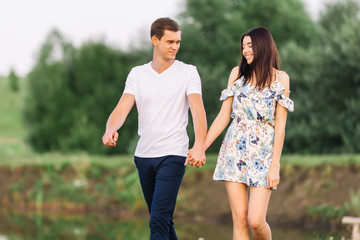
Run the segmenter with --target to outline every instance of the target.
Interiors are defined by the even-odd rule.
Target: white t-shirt
[[[169,155],[173,155],[186,156],[187,154],[189,141],[186,129],[188,122],[188,114],[189,108],[187,96],[194,93],[201,94],[201,83],[199,74],[195,66],[186,64],[180,61],[175,60],[170,67],[160,74],[155,71],[151,66],[151,62],[140,66],[134,67],[129,74],[126,81],[124,92],[134,95],[138,114],[138,134],[140,138],[136,147],[135,156],[140,157],[159,157]]]

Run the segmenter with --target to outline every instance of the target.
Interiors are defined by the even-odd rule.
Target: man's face
[[[181,35],[181,31],[173,32],[175,31],[166,30],[165,29],[164,34],[160,40],[157,37],[153,36],[152,41],[156,50],[158,51],[159,55],[163,58],[168,61],[171,60],[175,60],[176,55],[180,47]]]

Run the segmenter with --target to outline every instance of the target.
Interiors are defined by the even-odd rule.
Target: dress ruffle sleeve
[[[275,100],[282,106],[288,109],[289,112],[293,112],[294,110],[294,102],[288,97],[284,94],[285,87],[284,89],[283,85],[278,81],[275,81],[271,86],[271,91],[272,89],[275,93]]]
[[[235,85],[232,85],[230,86],[226,89],[225,89],[221,92],[220,101],[222,101],[228,98],[229,97],[234,96],[235,91],[234,86]]]
[[[228,98],[229,97],[230,97],[234,96],[239,80],[238,80],[233,83],[235,84],[233,84],[226,89],[225,89],[221,92],[220,101],[222,101]]]

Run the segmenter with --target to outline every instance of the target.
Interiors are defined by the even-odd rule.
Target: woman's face
[[[254,57],[254,53],[253,53],[251,37],[249,36],[245,36],[243,39],[242,47],[243,49],[242,53],[245,58],[246,59],[248,64],[251,64],[253,61]]]

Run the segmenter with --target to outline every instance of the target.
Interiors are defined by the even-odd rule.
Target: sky
[[[177,14],[183,10],[184,0],[30,0],[0,0],[0,76],[7,76],[12,67],[18,75],[24,76],[30,71],[34,64],[36,59],[36,54],[50,31],[55,28],[59,30],[67,40],[76,46],[80,46],[84,42],[91,40],[102,40],[111,45],[119,48],[124,49],[141,37],[148,33],[152,22],[159,17],[170,17],[176,19]],[[323,5],[324,0],[303,0],[310,14],[315,18]]]

